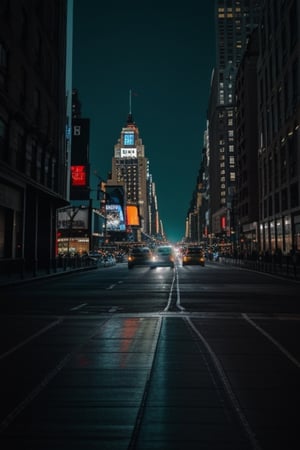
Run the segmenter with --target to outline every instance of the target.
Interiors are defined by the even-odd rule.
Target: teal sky
[[[126,121],[129,110],[129,88],[138,94],[132,98],[132,112],[145,148],[145,154],[150,162],[150,171],[156,184],[160,217],[168,238],[175,242],[184,236],[185,220],[195,186],[201,159],[212,69],[215,63],[214,1],[187,0],[181,3],[167,0],[158,2],[125,1],[103,2],[96,0],[74,0],[73,87],[78,89],[82,107],[82,116],[91,119],[90,151],[91,173],[96,170],[104,179],[111,168],[114,146]],[[92,185],[97,184],[97,178],[91,174]]]

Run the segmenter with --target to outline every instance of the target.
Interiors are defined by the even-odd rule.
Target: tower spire
[[[132,112],[132,91],[133,90],[129,89],[129,113],[131,116]]]
[[[132,124],[130,125],[134,124],[134,122],[132,112],[132,91],[133,90],[129,89],[129,111],[127,121],[127,125]]]

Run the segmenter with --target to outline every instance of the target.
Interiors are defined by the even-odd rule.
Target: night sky
[[[91,118],[90,146],[91,182],[93,188],[98,183],[94,170],[105,179],[110,170],[115,145],[126,122],[129,109],[129,89],[136,94],[132,98],[132,112],[145,148],[145,156],[150,160],[150,171],[156,184],[159,212],[168,240],[177,241],[184,236],[186,218],[201,161],[211,76],[215,61],[214,0],[187,0],[180,2],[166,0],[146,2],[124,1],[74,0],[73,88],[78,89],[82,108],[82,117]]]

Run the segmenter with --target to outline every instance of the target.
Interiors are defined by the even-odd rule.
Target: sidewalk
[[[74,265],[65,265],[57,267],[52,267],[41,269],[37,269],[14,271],[6,271],[2,270],[0,273],[0,287],[7,286],[29,282],[32,282],[39,279],[53,277],[62,275],[66,275],[72,273],[80,271],[90,270],[99,268],[101,265],[94,262],[92,263],[78,266]]]
[[[241,267],[243,268],[278,276],[284,278],[297,281],[300,281],[300,264],[283,263],[281,264],[272,262],[268,262],[257,260],[257,261],[245,259],[233,258],[228,257],[220,256],[219,263],[229,265]]]

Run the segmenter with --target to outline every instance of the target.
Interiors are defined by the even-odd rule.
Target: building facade
[[[207,143],[207,131],[204,134],[204,145],[202,153],[202,158],[196,182],[196,186],[193,192],[192,197],[187,215],[185,233],[185,241],[196,243],[207,243],[208,239],[207,215],[208,207],[208,178],[207,173],[208,163],[207,158],[208,150],[206,145]]]
[[[258,178],[258,104],[257,97],[258,87],[257,78],[258,42],[258,29],[256,28],[250,36],[246,50],[243,56],[237,72],[235,84],[235,140],[237,163],[237,179],[234,216],[236,217],[236,244],[242,254],[251,254],[258,251],[259,247],[259,201]]]
[[[262,251],[270,253],[277,252],[289,253],[292,249],[300,252],[300,132],[299,128],[300,120],[300,47],[299,40],[300,18],[300,6],[298,0],[265,0],[262,19],[259,29],[260,45],[257,71],[258,75],[258,126],[259,198],[260,244]]]
[[[211,228],[210,233],[213,237],[231,240],[233,231],[235,227],[234,206],[233,202],[236,189],[237,171],[234,126],[234,86],[236,73],[244,51],[246,47],[248,37],[253,28],[258,25],[261,2],[257,0],[217,0],[216,5],[215,17],[216,21],[216,67],[213,73],[211,87],[211,97],[208,112],[209,129],[210,163],[209,169],[210,173],[210,220]]]
[[[90,119],[81,116],[81,103],[79,97],[78,89],[72,89],[72,95],[71,142],[71,152],[69,174],[69,204],[58,211],[57,224],[57,253],[60,255],[81,255],[91,251],[96,251],[104,245],[106,230],[107,228],[105,222],[106,215],[101,208],[101,201],[104,194],[99,184],[97,191],[97,196],[93,195],[91,187],[90,172]]]
[[[66,130],[65,81],[67,2],[62,1],[2,0],[0,6],[0,190],[0,261],[5,261],[5,265],[14,260],[34,268],[46,266],[55,255],[56,223],[56,210],[66,204],[67,170],[65,128]]]

